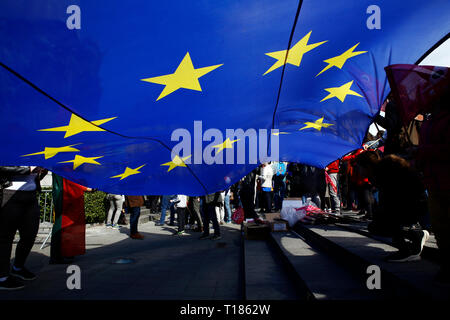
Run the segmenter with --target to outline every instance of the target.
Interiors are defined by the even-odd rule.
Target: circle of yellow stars
[[[203,67],[195,68],[189,52],[187,52],[173,73],[164,75],[141,79],[141,81],[165,86],[156,100],[157,102],[180,89],[186,89],[196,91],[202,91],[199,79],[224,65],[219,64]],[[270,52],[266,53],[267,56],[276,60],[272,65],[263,75],[264,76],[287,64],[299,67],[305,54],[326,43],[328,40],[312,43],[308,43],[313,32],[310,31],[289,49]],[[100,126],[118,117],[114,117],[91,121],[85,120],[72,113],[69,122],[64,126],[42,129],[37,131],[56,132],[64,132],[64,138],[68,138],[84,132],[101,132],[107,131]],[[347,60],[356,56],[366,53],[368,51],[353,51],[359,46],[359,42],[337,56],[322,61],[328,64],[315,76],[317,77],[333,67],[342,69]],[[324,88],[329,93],[320,102],[335,98],[343,103],[348,95],[363,97],[351,88],[353,84],[353,80],[336,87]],[[81,152],[76,146],[82,143],[57,147],[45,147],[43,151],[27,154],[21,157],[43,155],[46,160],[54,157],[60,153]],[[63,161],[58,163],[73,163],[73,171],[85,164],[96,165],[102,165],[97,160],[104,156],[87,157],[76,154],[72,160]],[[161,164],[168,167],[167,173],[178,167],[187,167],[186,162],[191,156],[182,157],[175,155],[171,161]],[[324,122],[324,116],[313,122],[309,121],[305,122],[305,126],[299,129],[299,131],[311,128],[320,131],[334,124]],[[134,168],[126,167],[123,173],[109,177],[122,179],[141,173],[141,170],[146,164]],[[240,139],[234,140],[227,138],[223,143],[213,146],[218,154],[225,149],[230,149]],[[272,135],[291,134],[287,132],[277,132]]]

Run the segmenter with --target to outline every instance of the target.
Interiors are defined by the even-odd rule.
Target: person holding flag
[[[37,276],[24,267],[25,263],[34,244],[36,236],[38,232],[40,221],[40,211],[36,192],[41,191],[40,181],[44,178],[48,171],[39,167],[17,166],[0,166],[0,198],[1,202],[0,211],[0,290],[14,290],[21,289],[25,286],[19,279],[29,281],[36,279]],[[17,231],[19,231],[20,239],[16,247],[14,263],[10,266],[10,260],[13,242]]]

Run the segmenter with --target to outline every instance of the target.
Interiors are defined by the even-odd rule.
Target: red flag
[[[84,193],[87,188],[63,178],[62,206],[61,227],[61,255],[64,257],[70,257],[85,254],[85,222]]]
[[[446,67],[398,64],[386,67],[385,69],[393,95],[394,101],[404,124],[407,125],[415,118],[418,113],[424,112],[449,89],[450,84],[449,79],[450,69]]]

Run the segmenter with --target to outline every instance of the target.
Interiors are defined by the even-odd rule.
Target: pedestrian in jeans
[[[204,239],[211,238],[213,240],[217,240],[221,239],[220,227],[218,222],[215,207],[219,204],[220,191],[215,193],[204,196],[203,202],[204,220],[203,224],[204,226],[204,230],[202,235],[199,239]],[[212,223],[213,221],[214,235],[210,237],[210,231],[209,224],[212,219]]]
[[[231,223],[231,214],[230,200],[230,196],[231,192],[228,188],[225,192],[224,199],[225,217],[224,219],[225,223]]]
[[[123,195],[107,194],[107,196],[106,196],[110,203],[109,211],[107,216],[106,227],[109,228],[119,229],[118,221],[120,217],[122,211],[123,203],[125,200],[125,196]]]
[[[173,195],[163,195],[161,201],[161,212],[160,221],[155,224],[158,226],[163,226],[165,222],[166,214],[168,208],[171,212],[170,213],[170,222],[173,226],[174,218],[174,210],[173,203],[170,201],[176,197]]]
[[[128,209],[128,211],[130,215],[130,238],[135,239],[141,240],[144,239],[144,236],[138,232],[138,225],[140,214],[141,205],[142,207],[144,204],[144,200],[143,196],[126,196],[125,198],[125,202]]]
[[[186,220],[187,200],[187,196],[185,195],[179,195],[172,201],[175,203],[176,211],[178,219],[178,232],[175,233],[175,235],[182,235],[186,234],[185,232]]]
[[[40,211],[36,193],[40,191],[40,181],[49,172],[45,169],[37,167],[0,167],[0,197],[1,201],[0,214],[0,290],[16,290],[24,287],[23,283],[17,278],[27,281],[35,280],[36,275],[26,269],[24,265],[33,246],[39,228],[40,218]],[[19,231],[20,239],[16,248],[14,264],[10,266],[10,261],[13,242],[17,230]]]

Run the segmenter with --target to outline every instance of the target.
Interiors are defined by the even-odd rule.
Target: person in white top
[[[273,178],[274,172],[271,163],[263,163],[262,166],[260,178],[262,191],[263,193],[263,201],[262,212],[268,213],[272,211],[272,196]]]
[[[176,198],[172,200],[175,204],[176,211],[178,220],[178,231],[175,235],[182,235],[186,234],[185,232],[186,218],[187,200],[187,196],[185,195],[177,195],[177,197]]]

